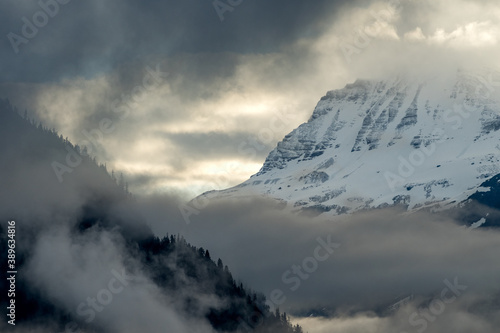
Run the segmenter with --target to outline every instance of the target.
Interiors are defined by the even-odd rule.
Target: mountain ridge
[[[220,198],[262,195],[286,202],[291,210],[315,209],[339,215],[369,209],[400,205],[405,205],[409,211],[433,206],[437,208],[454,207],[479,191],[488,191],[480,184],[500,173],[500,131],[500,102],[495,92],[499,75],[493,71],[471,72],[461,70],[456,72],[451,80],[438,75],[424,80],[401,76],[391,80],[358,80],[342,89],[330,91],[320,99],[309,120],[285,136],[269,154],[260,170],[248,180],[230,189],[202,194],[208,198]]]

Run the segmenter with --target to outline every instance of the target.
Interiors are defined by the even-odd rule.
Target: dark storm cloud
[[[226,12],[222,23],[211,1],[190,0],[182,1],[121,1],[115,0],[104,3],[96,0],[86,1],[73,0],[59,6],[58,12],[29,39],[27,44],[20,44],[16,55],[7,35],[12,32],[22,37],[23,17],[33,22],[33,16],[42,9],[36,1],[30,2],[4,1],[0,6],[0,24],[3,72],[2,81],[44,81],[79,75],[88,77],[115,67],[119,64],[153,54],[176,54],[182,52],[221,52],[256,53],[273,51],[301,36],[317,34],[320,23],[336,6],[348,2],[343,0],[335,1],[324,0],[311,2],[278,0],[274,1],[254,0],[245,0],[232,11]]]

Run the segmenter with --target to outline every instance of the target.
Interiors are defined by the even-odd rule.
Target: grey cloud
[[[306,34],[317,34],[319,25],[328,13],[347,1],[319,1],[305,3],[301,1],[244,1],[231,12],[226,13],[226,19],[221,23],[211,1],[132,1],[109,1],[104,4],[98,1],[73,1],[61,6],[58,13],[26,44],[20,45],[20,52],[15,54],[7,38],[2,39],[2,63],[8,63],[1,80],[8,81],[44,81],[79,75],[89,77],[113,68],[117,65],[148,54],[175,54],[181,52],[269,52]],[[0,30],[3,37],[10,32],[21,34],[22,16],[30,17],[40,9],[34,2],[29,6],[15,2],[6,2],[1,5]]]
[[[190,156],[194,159],[201,158],[205,160],[212,159],[218,159],[226,157],[232,157],[240,159],[247,159],[262,162],[273,147],[269,145],[261,148],[262,144],[255,134],[242,132],[234,133],[230,132],[226,133],[222,132],[209,132],[207,133],[166,133],[165,137],[173,143],[178,151],[184,155]],[[250,146],[249,142],[255,142],[259,143],[259,149],[254,149],[255,154],[244,154],[238,151],[240,144],[245,143]]]
[[[221,202],[211,202],[208,208],[196,210],[196,203],[185,205],[180,201],[165,198],[159,202],[171,202],[160,207],[147,200],[143,213],[156,233],[161,234],[169,230],[182,233],[195,242],[210,249],[212,255],[222,257],[242,280],[254,288],[265,291],[267,297],[274,288],[282,290],[287,300],[279,307],[297,314],[312,308],[321,309],[326,308],[327,312],[340,314],[355,311],[379,310],[399,296],[413,294],[427,297],[441,290],[444,279],[452,279],[456,277],[476,293],[494,292],[498,287],[497,281],[496,258],[500,243],[497,230],[478,230],[470,232],[447,216],[431,215],[423,213],[405,216],[394,210],[382,210],[335,220],[327,219],[314,220],[287,213],[278,209],[275,203],[261,199]],[[342,245],[325,261],[318,263],[318,269],[301,281],[297,290],[290,290],[294,283],[282,279],[282,275],[294,265],[302,265],[305,258],[312,257],[318,244],[317,236],[326,241],[330,235],[331,241]],[[172,216],[168,223],[162,224],[158,216]],[[183,217],[180,209],[189,217],[189,225]],[[289,274],[288,279],[295,275]]]
[[[169,176],[171,175],[160,174],[152,172],[147,173],[145,172],[138,172],[134,173],[124,173],[125,180],[129,186],[129,188],[134,189],[134,194],[141,194],[154,192],[158,192],[157,185],[160,182],[165,182],[182,181],[183,178],[175,175]],[[175,191],[180,191],[179,195],[187,200],[194,194],[184,193],[178,189]],[[172,187],[168,189],[162,189],[168,193],[174,191]],[[208,184],[208,178],[207,181]]]

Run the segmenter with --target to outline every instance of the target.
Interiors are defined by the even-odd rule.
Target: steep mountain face
[[[287,135],[267,157],[260,171],[242,184],[223,191],[205,193],[206,197],[238,197],[258,194],[285,201],[289,208],[299,210],[317,209],[321,212],[339,214],[403,204],[408,210],[453,207],[479,192],[488,191],[488,187],[480,186],[483,182],[500,173],[500,102],[495,95],[496,77],[494,72],[472,73],[459,71],[451,77],[436,77],[426,80],[413,80],[405,77],[387,81],[358,80],[342,89],[328,92],[319,102],[309,120]]]

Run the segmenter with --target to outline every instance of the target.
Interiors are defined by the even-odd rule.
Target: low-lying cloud
[[[395,209],[376,210],[368,213],[332,218],[325,216],[318,218],[301,217],[283,210],[275,202],[257,198],[237,201],[214,201],[208,207],[190,216],[190,223],[186,224],[172,198],[163,197],[140,202],[146,218],[155,232],[161,234],[167,231],[181,233],[194,242],[210,249],[213,256],[220,256],[243,282],[256,289],[263,291],[274,306],[300,316],[312,314],[332,316],[335,320],[311,319],[303,323],[313,322],[321,327],[350,327],[347,332],[364,332],[362,327],[371,326],[373,332],[411,331],[422,327],[424,323],[415,324],[421,318],[428,320],[429,332],[453,331],[454,321],[447,320],[466,313],[471,323],[462,327],[495,327],[495,322],[490,314],[499,310],[496,304],[500,285],[498,283],[497,254],[500,247],[499,232],[494,229],[469,229],[445,215],[435,215],[421,212],[408,215]],[[413,327],[408,318],[411,313],[422,311],[435,299],[440,302],[442,291],[450,284],[457,287],[462,294],[453,304],[446,304],[446,311],[435,320],[423,317],[413,317]],[[318,244],[332,244],[330,253],[323,247],[317,250]],[[393,310],[388,308],[403,299],[408,299]],[[446,293],[446,301],[454,294]],[[170,216],[162,222],[161,216]]]

